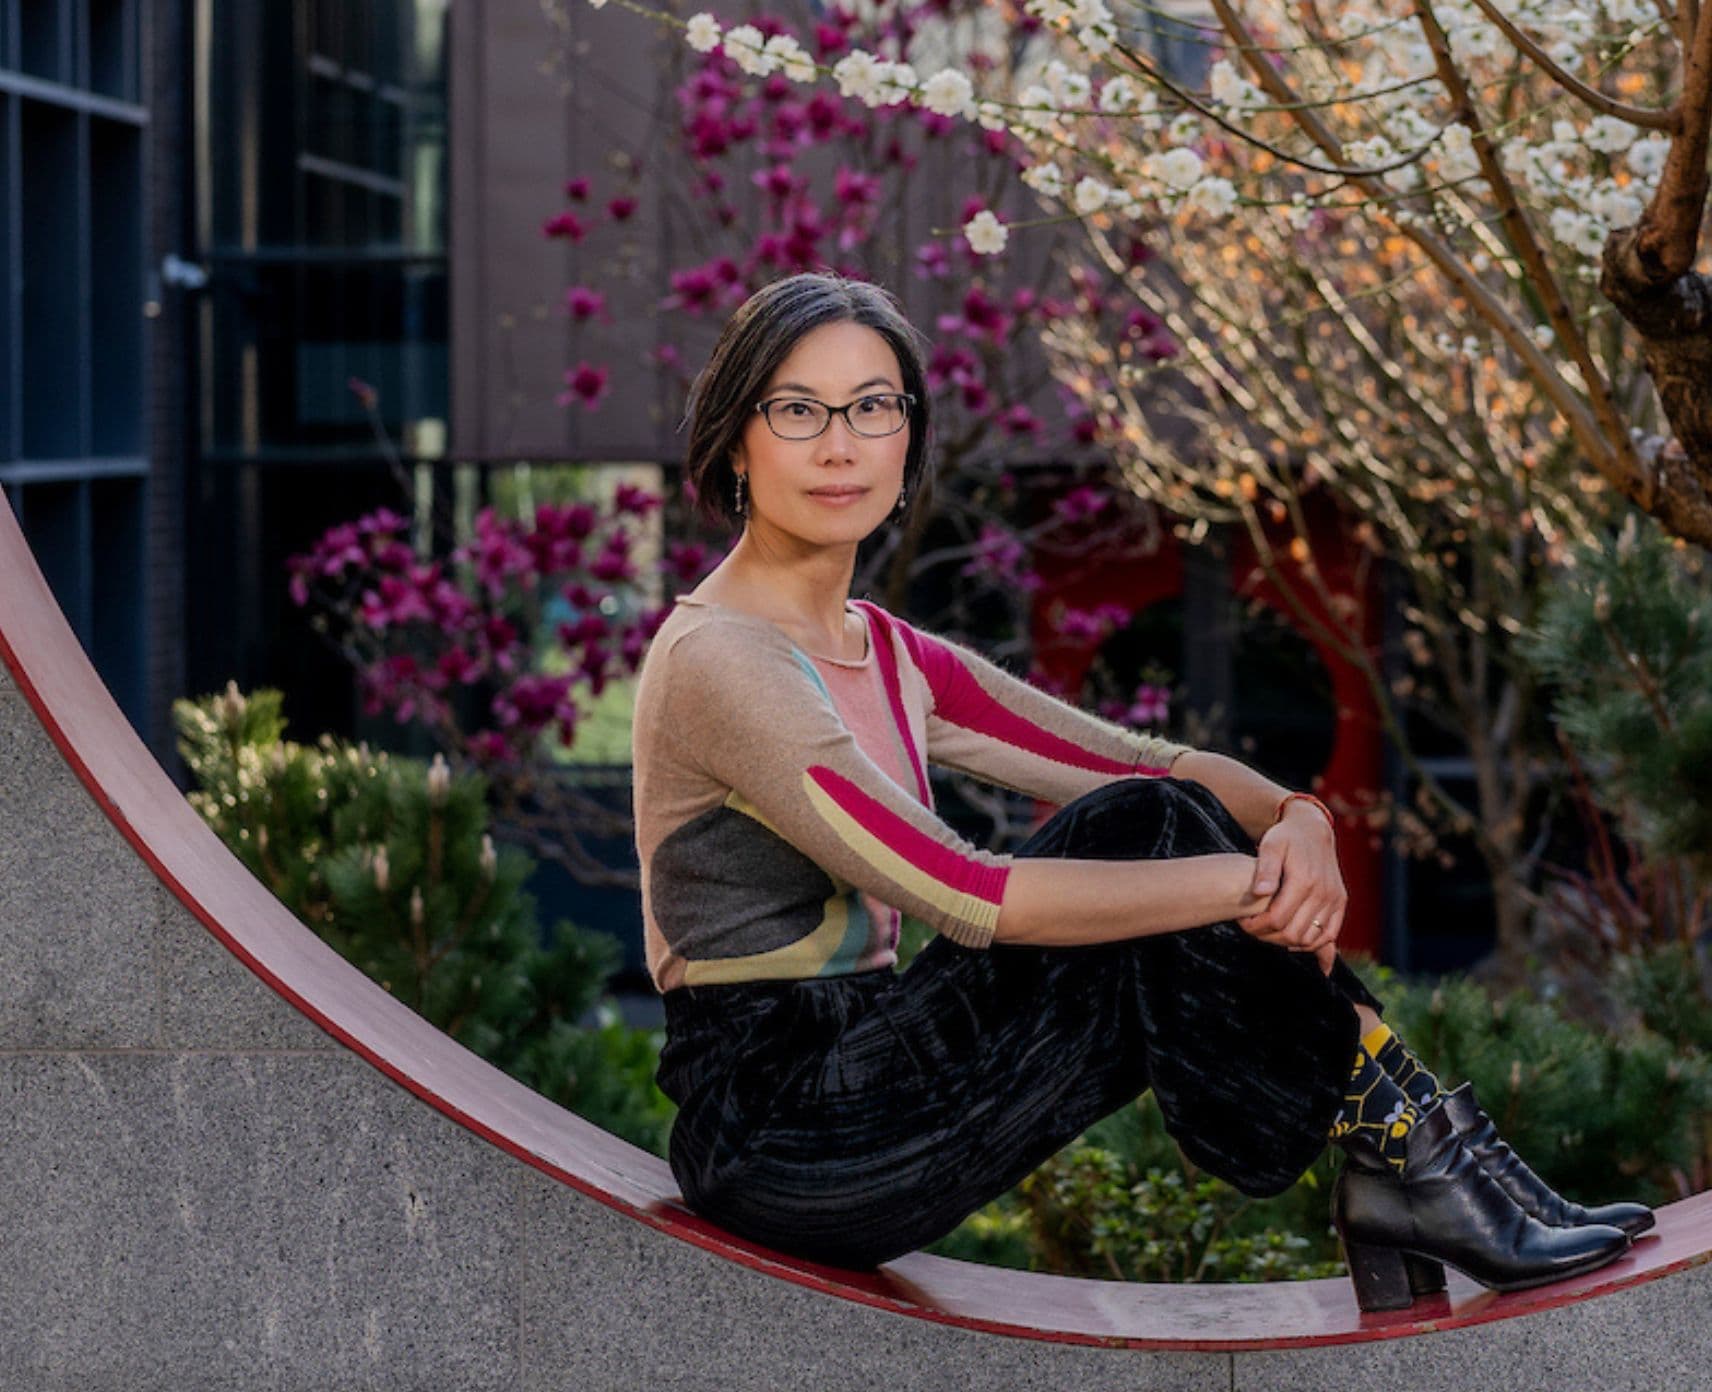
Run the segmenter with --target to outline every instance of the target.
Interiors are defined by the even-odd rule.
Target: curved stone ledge
[[[1712,1197],[1673,1205],[1624,1261],[1576,1282],[1499,1298],[1454,1278],[1450,1295],[1397,1316],[1361,1317],[1344,1281],[1241,1287],[1138,1286],[999,1271],[918,1255],[865,1275],[798,1263],[740,1242],[681,1209],[665,1165],[553,1106],[453,1043],[356,971],[287,914],[202,824],[129,728],[65,626],[10,514],[0,506],[0,984],[0,1225],[11,1258],[0,1313],[0,1387],[80,1389],[319,1388],[968,1388],[1328,1388],[1392,1379],[1416,1389],[1696,1386],[1708,1364]]]

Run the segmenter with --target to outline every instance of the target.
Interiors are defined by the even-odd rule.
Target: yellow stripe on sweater
[[[989,938],[996,927],[1000,905],[964,892],[917,868],[851,816],[806,772],[801,780],[806,794],[821,817],[856,854],[907,892],[958,922],[976,929],[983,938]]]
[[[843,946],[849,925],[848,900],[842,893],[826,901],[821,924],[813,932],[785,946],[756,954],[727,958],[685,961],[685,980],[686,985],[706,985],[769,979],[800,979],[818,976]]]

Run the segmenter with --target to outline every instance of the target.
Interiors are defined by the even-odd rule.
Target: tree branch
[[[1680,128],[1681,114],[1680,103],[1663,110],[1635,106],[1615,99],[1581,81],[1558,64],[1530,37],[1518,27],[1489,0],[1472,0],[1476,7],[1524,54],[1550,79],[1593,109],[1640,127],[1674,133]]]

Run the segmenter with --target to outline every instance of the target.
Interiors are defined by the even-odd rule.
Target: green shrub
[[[611,939],[561,922],[543,946],[533,901],[523,890],[534,865],[529,855],[491,839],[485,782],[477,775],[454,774],[439,756],[430,765],[323,737],[312,747],[286,741],[279,692],[262,690],[246,697],[230,686],[223,696],[174,703],[181,752],[198,785],[188,798],[224,841],[291,911],[344,956],[439,1028],[516,1078],[616,1134],[662,1154],[673,1110],[652,1081],[660,1043],[655,1034],[622,1026],[602,997],[618,956]]]
[[[1630,513],[1618,537],[1598,547],[1579,547],[1542,610],[1537,628],[1521,646],[1531,665],[1554,686],[1553,714],[1569,745],[1594,767],[1593,794],[1655,863],[1683,859],[1703,888],[1712,869],[1712,576],[1703,553],[1665,536],[1655,524]]]

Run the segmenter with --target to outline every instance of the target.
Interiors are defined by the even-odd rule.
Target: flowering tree
[[[386,508],[326,532],[307,553],[290,559],[291,595],[298,605],[316,604],[318,619],[356,668],[366,711],[425,728],[442,748],[488,773],[499,817],[539,853],[549,854],[588,882],[625,882],[586,848],[585,836],[622,834],[629,825],[621,812],[563,779],[541,777],[547,748],[572,744],[585,705],[613,681],[636,672],[647,641],[667,611],[649,602],[633,552],[640,525],[661,503],[657,495],[620,483],[610,506],[541,504],[528,519],[506,517],[490,507],[477,514],[472,537],[440,556],[418,554],[407,520]],[[678,543],[661,560],[664,572],[694,576],[707,564],[701,548]]]
[[[1712,546],[1712,282],[1695,268],[1707,197],[1712,95],[1712,20],[1697,5],[1605,0],[1597,12],[1532,0],[1507,13],[1490,0],[1360,0],[1337,15],[1257,0],[1212,0],[1195,37],[1223,54],[1206,92],[1184,88],[1140,47],[1103,0],[1029,0],[1025,10],[993,13],[1039,42],[1011,69],[970,61],[978,44],[942,46],[925,81],[903,52],[851,50],[828,69],[783,36],[765,37],[753,24],[722,30],[714,17],[658,15],[702,50],[720,45],[753,72],[806,83],[824,75],[871,105],[913,96],[930,110],[1009,132],[1028,148],[1035,190],[1094,223],[1168,215],[1179,233],[1228,241],[1241,252],[1249,233],[1286,237],[1328,215],[1348,233],[1322,267],[1338,282],[1356,275],[1388,241],[1397,273],[1440,281],[1460,302],[1469,327],[1552,404],[1557,429],[1604,480],[1681,536]],[[1611,376],[1636,341],[1658,396],[1621,396]],[[968,221],[967,238],[978,252],[1002,252],[1010,229],[996,213]],[[1609,333],[1602,320],[1614,307],[1629,330]]]
[[[817,73],[869,104],[906,96],[990,130],[1007,130],[1029,153],[1022,179],[1049,209],[1043,217],[991,209],[964,227],[974,251],[1005,253],[1014,229],[1078,220],[1098,261],[1182,349],[1163,365],[1068,322],[1043,329],[1061,380],[1076,390],[1137,491],[1198,524],[1240,524],[1306,624],[1316,624],[1369,675],[1398,747],[1411,756],[1400,704],[1444,717],[1473,756],[1477,787],[1470,807],[1414,760],[1427,810],[1476,837],[1497,885],[1501,940],[1519,936],[1531,866],[1529,804],[1538,783],[1531,679],[1509,639],[1534,614],[1543,569],[1596,524],[1606,483],[1686,538],[1712,545],[1712,292],[1692,266],[1704,204],[1712,80],[1712,22],[1696,11],[1610,0],[1598,14],[1540,3],[1503,13],[1489,0],[1357,4],[1332,19],[1318,9],[1215,0],[1198,20],[1168,20],[1209,54],[1210,80],[1192,87],[1178,78],[1099,0],[1031,0],[1024,9],[991,12],[1011,42],[1009,65],[973,61],[986,39],[847,53]],[[1404,670],[1387,672],[1368,639],[1367,618],[1330,594],[1315,564],[1310,508],[1316,490],[1355,513],[1354,539],[1405,573]],[[698,15],[684,31],[694,47],[720,44],[756,73],[782,72],[790,48]],[[1169,267],[1136,265],[1123,247],[1144,236],[1169,243]]]

